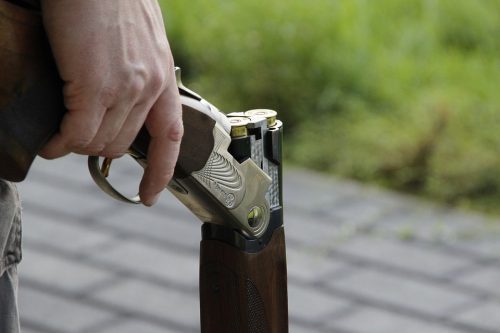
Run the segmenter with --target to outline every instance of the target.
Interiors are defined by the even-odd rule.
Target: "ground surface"
[[[316,332],[365,333],[407,333],[500,332],[500,241],[499,220],[489,220],[480,216],[449,210],[400,195],[329,178],[303,171],[289,170],[285,173],[286,229],[288,258],[290,331],[298,333]],[[199,332],[198,275],[198,254],[201,224],[166,192],[157,206],[150,209],[118,203],[102,194],[90,180],[84,159],[72,156],[57,161],[37,161],[27,181],[20,185],[24,199],[24,259],[20,269],[20,304],[24,333],[116,333]],[[129,174],[127,169],[117,175],[117,180],[125,180]]]

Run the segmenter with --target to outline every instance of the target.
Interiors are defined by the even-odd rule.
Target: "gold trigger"
[[[99,160],[101,159],[97,156],[89,156],[88,161],[88,165],[90,173],[93,179],[98,186],[102,190],[109,195],[118,200],[128,203],[139,204],[141,203],[139,195],[130,198],[125,196],[118,191],[108,182],[107,178],[109,174],[111,163],[113,159],[109,158],[104,159],[101,166]]]
[[[103,176],[106,178],[109,176],[109,172],[110,170],[111,164],[113,160],[112,158],[104,158],[104,159],[101,166],[100,170]]]

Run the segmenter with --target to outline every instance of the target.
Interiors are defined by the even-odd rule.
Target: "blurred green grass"
[[[177,64],[183,67],[184,81],[226,112],[265,107],[278,110],[286,126],[286,159],[291,163],[424,196],[450,204],[500,215],[500,1],[496,0],[310,0],[274,0],[204,1],[162,0],[167,30]]]

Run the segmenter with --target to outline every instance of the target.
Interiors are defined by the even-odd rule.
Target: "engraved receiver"
[[[282,124],[276,117],[276,112],[269,110],[255,110],[225,115],[212,105],[182,84],[180,77],[180,69],[176,68],[177,83],[181,97],[185,130],[173,178],[167,188],[190,210],[202,221],[226,226],[241,231],[250,238],[259,238],[264,234],[269,224],[271,209],[279,205],[280,187],[278,173],[278,166],[267,157],[264,137],[271,131],[278,131]],[[102,190],[116,199],[130,203],[141,203],[138,196],[130,198],[123,195],[112,186],[106,178],[110,167],[111,159],[105,159],[101,165],[98,157],[89,157],[89,170],[94,180]],[[146,156],[149,139],[147,131],[143,128],[127,153],[142,166],[146,166]]]

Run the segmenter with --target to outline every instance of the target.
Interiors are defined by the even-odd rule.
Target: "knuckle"
[[[67,110],[71,110],[84,108],[88,103],[87,93],[81,84],[74,82],[66,82],[63,88],[63,92],[64,104]]]
[[[172,141],[176,142],[180,142],[182,139],[184,132],[184,127],[182,122],[183,121],[179,119],[171,126],[168,132],[168,138]]]
[[[85,148],[88,152],[92,152],[94,155],[98,155],[112,158],[112,156],[106,156],[109,154],[115,155],[119,154],[123,155],[124,152],[126,152],[127,148],[122,148],[113,144],[114,140],[115,140],[119,133],[119,129],[112,129],[105,133],[99,138],[96,137],[92,143]]]
[[[131,81],[129,85],[129,90],[132,95],[138,95],[144,90],[145,86],[143,79],[137,78]]]
[[[100,153],[100,155],[105,157],[112,158],[117,158],[121,157],[127,153],[131,144],[132,138],[131,140],[120,138],[106,146]]]
[[[162,70],[154,70],[151,74],[149,79],[149,83],[152,90],[155,91],[160,91],[163,89],[166,80],[165,75]]]
[[[85,134],[78,135],[74,135],[69,138],[68,139],[68,147],[75,149],[81,150],[84,149],[88,149],[92,142],[93,138],[93,137],[85,133]]]
[[[74,152],[81,153],[87,153],[85,152],[94,153],[99,151],[105,148],[103,144],[94,140],[96,132],[90,128],[86,129],[82,127],[80,130],[75,130],[70,133],[66,135],[65,139],[67,148]]]
[[[101,105],[107,108],[109,108],[113,105],[116,100],[118,96],[119,88],[112,86],[106,86],[102,88],[101,88],[98,94],[98,100]]]

